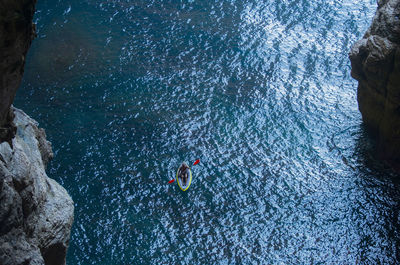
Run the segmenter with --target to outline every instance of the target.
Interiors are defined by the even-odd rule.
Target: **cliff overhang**
[[[30,264],[64,265],[69,241],[74,209],[73,201],[64,188],[55,181],[47,177],[45,170],[47,163],[53,156],[51,145],[47,140],[43,129],[39,129],[37,123],[22,111],[12,107],[14,98],[23,76],[26,54],[35,35],[35,27],[32,21],[35,9],[36,0],[0,0],[0,264],[5,265]]]

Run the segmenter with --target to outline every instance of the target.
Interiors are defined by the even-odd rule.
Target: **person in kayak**
[[[182,179],[183,184],[185,187],[189,176],[189,166],[184,162],[183,162],[179,169],[178,173],[178,177]]]

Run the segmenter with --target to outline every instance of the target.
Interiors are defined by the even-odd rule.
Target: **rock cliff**
[[[36,0],[0,0],[0,141],[6,140],[8,141],[15,135],[15,127],[12,123],[13,117],[10,111],[10,107],[13,101],[18,87],[21,81],[24,69],[26,54],[34,37],[34,31],[35,27],[32,23],[35,7]]]
[[[44,130],[38,128],[36,122],[20,110],[12,108],[15,117],[14,122],[18,130],[12,141],[12,146],[7,142],[0,143],[0,264],[50,264],[54,265],[65,264],[66,251],[68,246],[70,232],[73,220],[73,213],[74,209],[73,202],[63,187],[53,180],[47,177],[45,170],[46,164],[53,155],[50,143],[46,140]]]
[[[359,81],[357,95],[359,107],[364,123],[367,127],[377,138],[378,151],[382,157],[398,165],[400,161],[400,0],[380,0],[378,3],[378,8],[371,25],[362,39],[356,42],[351,49],[349,55],[352,67],[351,76]]]
[[[65,260],[73,218],[74,205],[72,200],[64,188],[46,175],[45,168],[48,162],[53,156],[50,143],[46,139],[44,130],[38,128],[38,124],[22,111],[11,107],[17,89],[20,84],[22,78],[26,54],[34,35],[34,27],[32,21],[36,0],[0,0],[0,265],[18,265],[41,264],[52,265],[65,264]]]

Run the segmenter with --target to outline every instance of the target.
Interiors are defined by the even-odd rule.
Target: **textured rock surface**
[[[34,35],[34,26],[32,22],[36,0],[0,0],[0,142],[5,140],[9,141],[15,135],[15,128],[12,124],[13,117],[9,110],[21,81],[23,73],[25,61],[25,57]]]
[[[73,218],[74,207],[73,202],[63,187],[53,180],[47,177],[45,170],[45,165],[53,155],[50,144],[45,138],[44,130],[38,128],[36,122],[20,110],[14,109],[15,116],[14,122],[17,127],[17,134],[12,140],[13,149],[7,142],[0,143],[0,264],[55,264],[65,264],[65,259]]]
[[[385,158],[397,164],[400,162],[400,48],[400,0],[380,0],[378,3],[378,9],[375,15],[372,23],[362,39],[355,43],[352,48],[349,55],[351,61],[352,69],[351,73],[352,77],[359,81],[357,96],[360,111],[362,115],[364,123],[377,137],[380,154]]]
[[[48,177],[45,172],[45,168],[48,162],[53,156],[50,143],[46,139],[44,130],[38,128],[37,123],[20,110],[10,108],[23,75],[26,54],[32,42],[35,27],[32,23],[36,0],[0,0],[0,265],[31,264],[65,264],[65,260],[73,218],[73,201],[67,193],[64,188]]]

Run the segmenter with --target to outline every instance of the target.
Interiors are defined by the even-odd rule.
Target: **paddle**
[[[193,166],[198,164],[200,161],[200,159],[197,159],[193,164]],[[171,180],[167,183],[170,184],[174,182],[176,180],[174,179]]]

